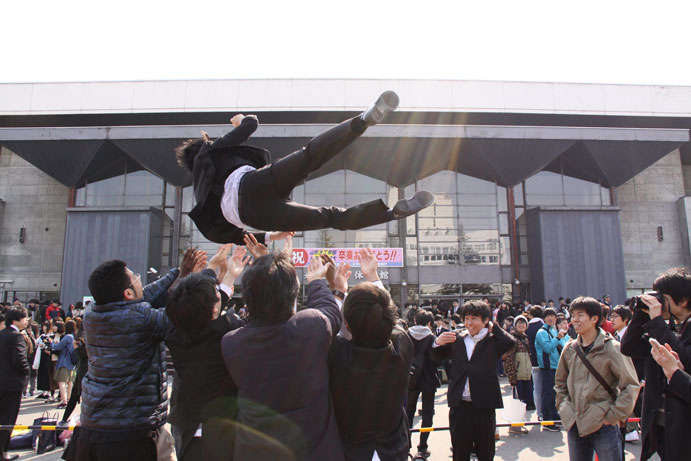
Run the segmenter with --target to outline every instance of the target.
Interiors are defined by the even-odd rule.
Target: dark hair
[[[192,273],[181,280],[175,288],[169,295],[166,302],[166,315],[174,326],[187,338],[193,338],[201,332],[212,320],[213,308],[218,299],[214,280],[210,277],[197,273]]]
[[[543,318],[543,312],[541,308],[537,306],[533,306],[528,309],[529,316],[530,315],[535,318]]]
[[[622,320],[626,322],[628,324],[632,317],[632,313],[631,310],[626,307],[622,305],[618,305],[612,310],[611,315],[615,314],[622,318]]]
[[[179,146],[175,150],[176,159],[177,163],[180,167],[184,167],[192,171],[195,158],[205,141],[203,138],[195,138],[193,139],[189,139],[185,141]]]
[[[50,321],[44,321],[41,325],[41,333],[43,333],[43,329],[45,326],[46,330],[46,333],[50,333],[52,329],[52,325]]]
[[[119,260],[112,260],[104,262],[100,265],[91,273],[88,283],[89,289],[94,299],[95,303],[101,305],[121,301],[124,299],[124,290],[131,286],[131,281],[126,271],[126,262]]]
[[[74,334],[75,332],[75,325],[76,325],[75,321],[71,320],[68,320],[64,325],[64,333],[67,334]]]
[[[428,311],[424,310],[421,310],[420,312],[415,315],[415,323],[416,325],[425,326],[433,322],[434,321],[434,317],[432,313]]]
[[[589,317],[598,316],[598,321],[595,326],[599,327],[602,322],[603,318],[603,313],[601,303],[597,300],[591,297],[579,297],[574,299],[570,306],[569,310],[572,314],[576,311],[582,311],[586,313]]]
[[[293,314],[293,304],[297,297],[299,286],[295,270],[290,259],[284,252],[267,254],[259,258],[245,270],[242,279],[242,295],[250,316],[268,323],[282,323],[288,320]]]
[[[388,292],[370,283],[361,283],[351,290],[345,300],[343,307],[343,314],[355,344],[370,348],[379,348],[384,347],[389,339],[396,320],[395,308]]]
[[[489,320],[492,314],[489,304],[483,301],[479,300],[471,300],[464,303],[462,311],[462,317],[464,320],[467,315],[479,316],[484,320]]]
[[[435,322],[438,321],[442,320],[442,316],[438,314],[435,314],[434,316],[434,320]]]
[[[26,318],[28,314],[26,308],[19,306],[15,307],[12,307],[7,310],[5,314],[5,318],[4,320],[6,327],[10,327],[13,321],[18,321]]]
[[[686,268],[680,267],[669,269],[658,276],[653,284],[653,289],[659,293],[669,295],[679,305],[685,298],[687,301],[686,309],[691,309],[691,276]]]
[[[552,308],[545,308],[543,312],[543,318],[545,318],[549,316],[557,316],[556,310]]]
[[[61,321],[56,321],[53,325],[57,327],[57,333],[60,334],[64,334],[65,332],[65,323]]]
[[[83,303],[84,302],[81,301],[77,302],[74,306],[75,309],[82,309],[83,307]]]
[[[456,322],[458,324],[462,323],[462,319],[461,319],[460,315],[456,314],[452,314],[450,317],[450,320],[452,320]]]
[[[548,303],[552,302],[550,303],[554,303],[553,299],[549,299],[548,302]]]

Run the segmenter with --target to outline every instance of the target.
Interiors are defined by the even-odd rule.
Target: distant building
[[[388,269],[388,287],[399,302],[480,297],[534,299],[610,294],[615,304],[649,287],[657,273],[671,266],[691,264],[688,192],[691,188],[691,87],[466,81],[398,80],[214,80],[210,81],[170,81],[0,84],[0,291],[2,299],[59,298],[67,305],[88,296],[87,276],[103,260],[115,257],[127,260],[135,271],[146,275],[150,266],[161,272],[177,264],[184,249],[191,245],[214,251],[185,216],[193,205],[190,175],[175,164],[173,150],[183,139],[197,136],[202,128],[215,138],[229,130],[228,118],[237,112],[258,114],[261,125],[249,142],[269,149],[276,160],[296,149],[329,126],[360,112],[385,88],[400,94],[401,106],[384,124],[369,129],[365,136],[294,191],[294,199],[308,204],[345,206],[380,197],[389,204],[421,187],[435,193],[436,204],[415,217],[358,231],[321,230],[301,233],[295,240],[295,247],[404,247],[406,267]]]

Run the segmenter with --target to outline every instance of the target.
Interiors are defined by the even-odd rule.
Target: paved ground
[[[542,431],[537,425],[529,429],[529,433],[522,435],[508,434],[508,428],[499,428],[500,439],[497,443],[496,459],[505,461],[547,459],[562,461],[568,460],[568,451],[565,432],[555,433]],[[23,400],[17,424],[30,424],[45,411],[56,414],[55,404],[47,404],[41,400],[31,398]],[[432,454],[429,461],[451,461],[450,440],[448,430],[430,433],[429,444]],[[434,425],[436,427],[448,427],[448,410],[446,396],[446,385],[437,392]],[[51,461],[60,459],[63,450],[57,450],[40,456],[27,450],[11,452],[21,454],[19,460],[30,460]],[[638,459],[640,450],[640,442],[626,444],[627,461]],[[509,398],[510,388],[503,378],[503,387],[505,398]],[[419,434],[413,434],[413,445],[417,446]],[[535,412],[529,412],[530,420],[537,421]],[[420,420],[416,417],[415,427],[420,427]],[[498,415],[497,422],[505,422]],[[74,413],[79,414],[79,406]],[[59,418],[64,413],[60,409]],[[655,455],[654,460],[660,460]]]

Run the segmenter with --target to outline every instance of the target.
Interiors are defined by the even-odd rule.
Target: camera
[[[636,296],[632,298],[630,306],[631,310],[634,312],[640,309],[648,311],[649,307],[642,301],[641,296]],[[658,292],[653,291],[645,293],[646,294],[652,296],[664,307],[665,302],[664,298],[662,294]]]

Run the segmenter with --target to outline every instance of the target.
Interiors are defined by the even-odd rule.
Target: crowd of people
[[[362,248],[358,258],[365,282],[349,288],[350,266],[336,266],[327,255],[312,259],[306,272],[307,297],[304,307],[296,305],[300,283],[289,255],[292,235],[287,232],[285,251],[271,252],[264,246],[235,247],[223,244],[212,258],[194,248],[186,252],[181,265],[146,287],[122,260],[106,261],[91,274],[88,284],[95,301],[76,317],[51,316],[59,302],[2,305],[3,330],[0,334],[0,414],[4,424],[14,424],[22,396],[57,399],[67,421],[81,395],[81,424],[70,445],[68,459],[218,459],[373,460],[427,459],[429,432],[411,435],[409,430],[419,410],[422,427],[433,427],[435,394],[443,381],[447,382],[451,450],[455,460],[491,460],[495,455],[496,409],[503,407],[500,380],[504,374],[527,411],[536,411],[545,431],[567,430],[570,459],[623,460],[623,441],[642,437],[642,460],[657,452],[663,460],[689,459],[682,440],[691,418],[691,375],[691,330],[687,328],[691,314],[691,276],[682,269],[670,269],[654,281],[655,294],[643,294],[615,307],[590,297],[534,304],[490,303],[488,299],[396,307],[379,278],[374,252]],[[165,347],[170,350],[175,371],[169,400]],[[233,298],[235,282],[242,273],[242,308]],[[6,452],[9,433],[2,431],[3,459],[13,459]],[[641,425],[625,422],[633,415],[641,417]]]
[[[545,431],[566,430],[571,460],[623,460],[623,440],[639,437],[638,426],[625,424],[631,415],[641,415],[642,460],[657,452],[663,461],[691,459],[683,443],[691,415],[691,328],[691,276],[683,269],[671,269],[654,280],[654,291],[612,308],[610,298],[581,297],[519,304],[491,303],[488,298],[396,307],[380,279],[374,251],[362,248],[357,259],[365,281],[349,288],[350,267],[322,254],[311,259],[305,273],[306,301],[298,307],[299,279],[291,257],[293,231],[324,228],[357,229],[410,216],[434,203],[432,193],[420,191],[389,209],[381,199],[349,208],[304,206],[289,200],[293,188],[398,107],[398,96],[386,91],[368,110],[312,139],[307,146],[269,165],[269,151],[243,144],[259,126],[256,116],[233,116],[234,130],[212,142],[206,133],[177,149],[177,161],[193,174],[196,205],[189,215],[208,239],[222,244],[212,258],[197,249],[186,250],[180,265],[148,285],[121,260],[109,260],[95,268],[87,281],[94,303],[66,308],[58,302],[2,305],[0,340],[0,424],[15,424],[23,395],[56,400],[66,422],[81,397],[80,424],[63,456],[67,460],[220,460],[397,461],[429,458],[428,431],[412,436],[410,431],[421,402],[422,427],[433,427],[435,394],[446,380],[451,452],[454,460],[493,460],[496,440],[496,410],[504,406],[500,379],[506,378],[527,411],[536,411]],[[169,394],[166,349],[170,351],[175,372]],[[10,431],[0,431],[0,451],[5,459]],[[283,251],[269,252],[266,244],[285,239]],[[241,302],[233,301],[235,281],[241,276]],[[274,229],[278,231],[247,233],[245,228]]]

